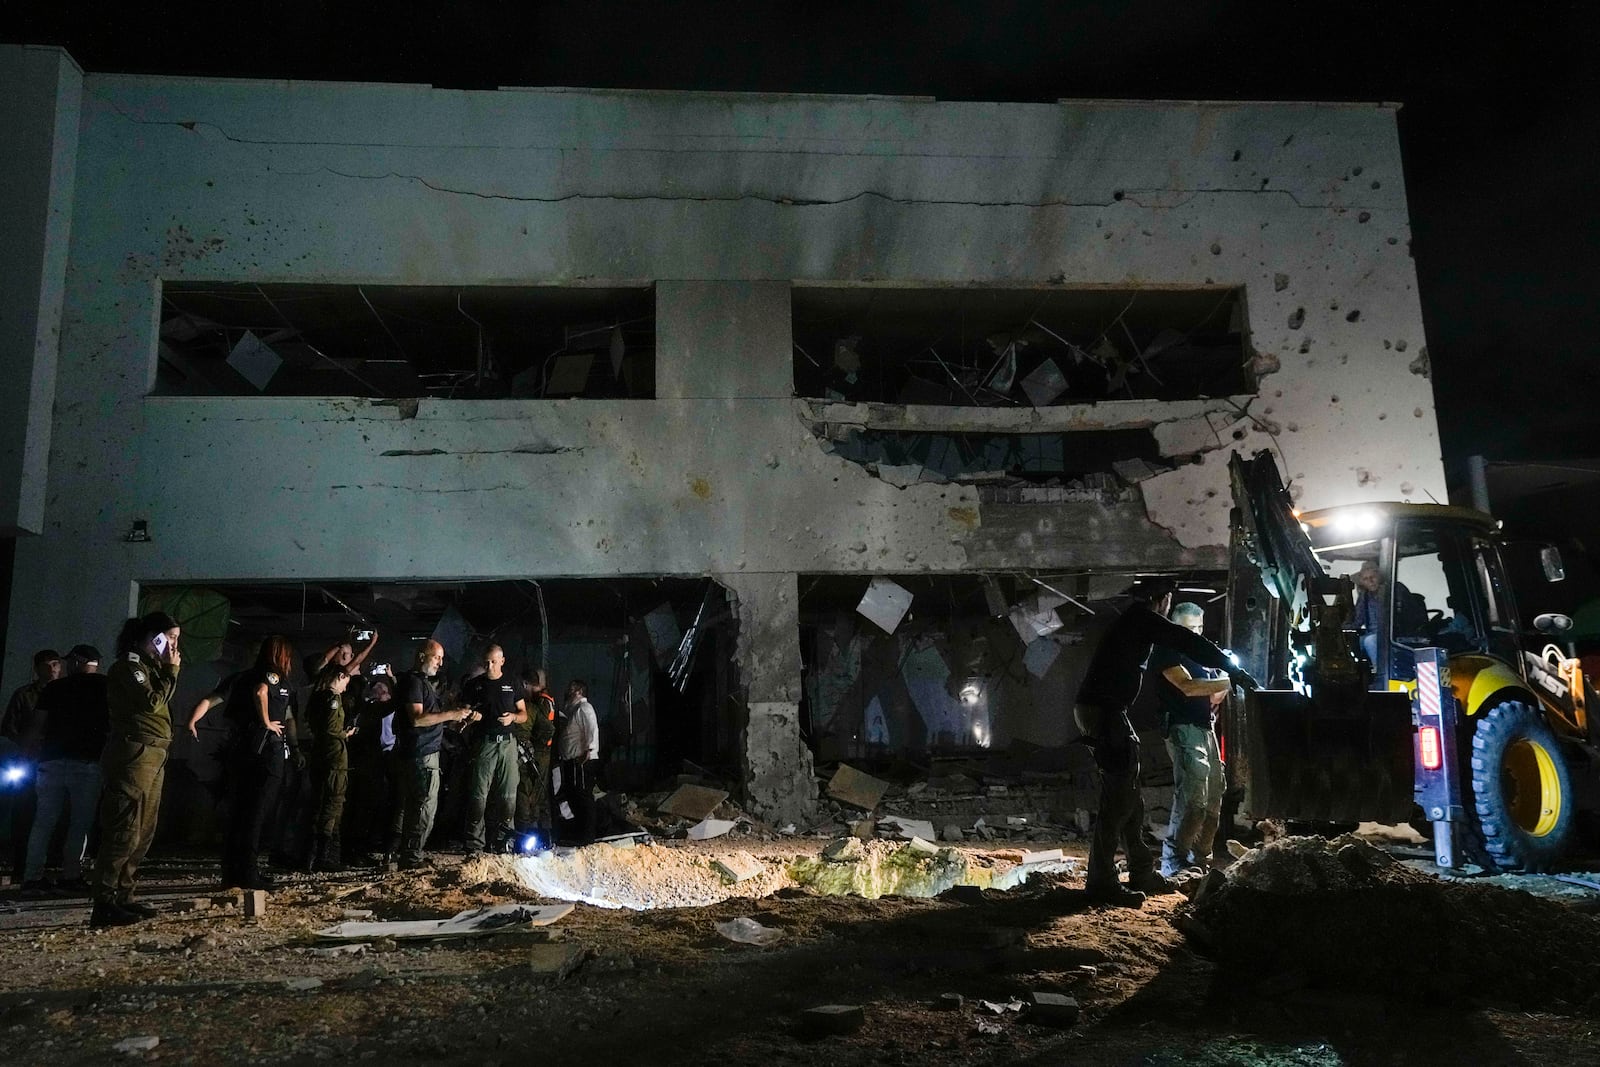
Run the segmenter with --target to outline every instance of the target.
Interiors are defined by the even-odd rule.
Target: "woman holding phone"
[[[172,728],[169,702],[176,688],[181,661],[178,622],[164,612],[155,612],[125,621],[118,637],[116,660],[107,672],[107,702],[110,733],[100,761],[103,787],[100,812],[102,834],[94,875],[94,899],[90,919],[91,927],[123,926],[157,914],[156,910],[132,899],[139,866],[151,843],[156,828]]]

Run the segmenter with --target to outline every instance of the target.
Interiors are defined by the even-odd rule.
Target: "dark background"
[[[1600,322],[1595,300],[1600,219],[1593,191],[1600,141],[1597,17],[1582,2],[1489,4],[1191,2],[1187,3],[894,3],[854,2],[570,4],[404,0],[379,6],[249,2],[191,7],[62,3],[41,10],[0,12],[0,39],[64,45],[87,71],[410,82],[465,88],[525,85],[928,95],[945,100],[1048,101],[1067,98],[1397,101],[1416,259],[1448,473],[1459,484],[1466,454],[1481,453],[1495,460],[1572,458],[1600,453],[1590,439],[1591,350]]]

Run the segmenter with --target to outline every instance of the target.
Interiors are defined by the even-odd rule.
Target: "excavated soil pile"
[[[1600,1012],[1600,919],[1523,892],[1438,880],[1395,863],[1386,853],[1348,835],[1333,840],[1299,837],[1281,839],[1245,855],[1228,871],[1224,885],[1198,895],[1189,932],[1203,941],[1205,950],[1241,979],[1268,989],[1304,984],[1448,1003],[1478,1003],[1521,1008],[1579,1008]]]

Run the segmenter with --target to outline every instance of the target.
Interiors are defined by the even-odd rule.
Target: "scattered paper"
[[[856,610],[888,634],[893,634],[912,603],[912,593],[890,580],[882,578],[873,578]]]

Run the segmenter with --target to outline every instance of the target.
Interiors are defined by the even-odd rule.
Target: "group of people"
[[[304,774],[310,781],[309,829],[294,865],[306,870],[343,870],[342,841],[351,835],[391,869],[424,866],[445,776],[464,784],[466,837],[469,855],[555,842],[557,826],[570,843],[585,844],[596,835],[595,772],[599,757],[599,727],[584,681],[573,679],[560,706],[548,691],[544,669],[529,668],[518,678],[507,674],[504,650],[492,644],[458,686],[447,690],[439,675],[446,653],[436,641],[422,642],[411,667],[396,674],[386,664],[363,673],[378,634],[355,633],[300,663],[311,686],[301,713],[293,643],[282,634],[265,637],[251,667],[226,677],[195,704],[185,723],[196,741],[206,716],[220,706],[223,739],[217,749],[229,809],[221,856],[222,882],[229,887],[271,888],[265,855],[297,808],[282,797],[286,781]],[[134,896],[138,870],[156,829],[174,722],[172,704],[182,663],[180,626],[172,617],[158,611],[125,622],[109,670],[100,674],[100,653],[89,645],[75,645],[65,658],[47,649],[35,656],[35,679],[14,694],[0,727],[35,768],[34,787],[22,796],[12,834],[25,897],[51,895],[43,874],[62,816],[67,819],[56,891],[92,896],[91,926],[125,925],[155,913]],[[84,879],[83,860],[94,828],[100,833],[92,878]],[[441,766],[446,751],[454,755],[455,768]]]
[[[1203,636],[1204,610],[1193,603],[1172,604],[1176,584],[1167,579],[1142,579],[1129,590],[1130,606],[1107,628],[1095,650],[1075,703],[1074,718],[1093,754],[1100,785],[1099,806],[1087,863],[1086,890],[1092,902],[1135,907],[1149,894],[1174,891],[1172,877],[1188,869],[1228,860],[1213,853],[1226,783],[1215,723],[1218,708],[1232,688],[1257,689],[1259,684],[1223,650]],[[1174,771],[1174,801],[1158,870],[1156,855],[1143,840],[1145,812],[1140,783],[1139,738],[1128,713],[1148,673],[1154,681],[1162,714],[1162,729]],[[1119,880],[1115,859],[1120,845],[1126,860],[1127,884]]]

